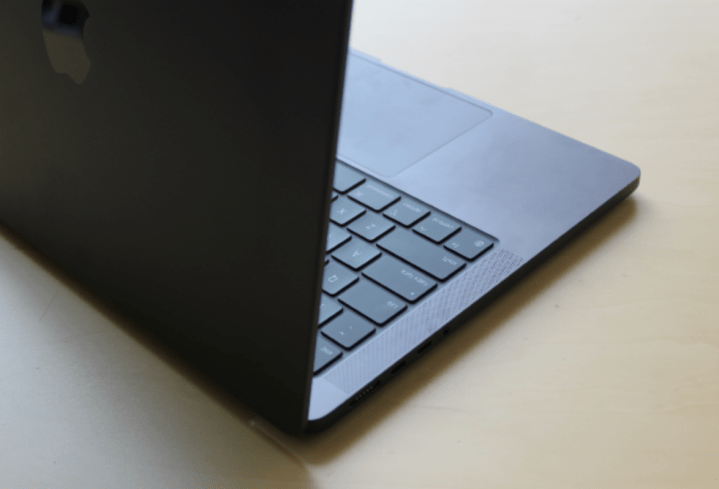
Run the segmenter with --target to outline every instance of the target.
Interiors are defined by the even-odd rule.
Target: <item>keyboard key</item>
[[[357,270],[365,265],[377,257],[381,254],[379,250],[359,239],[354,239],[333,253],[333,257],[354,270]]]
[[[385,255],[373,263],[363,271],[364,275],[395,293],[410,302],[414,302],[418,300],[430,291],[436,286],[436,282],[408,265],[394,258]]]
[[[322,334],[347,349],[351,349],[375,332],[374,326],[363,318],[349,311],[346,311],[322,329]]]
[[[436,213],[425,219],[414,227],[414,231],[437,243],[440,243],[448,237],[461,229],[459,224]]]
[[[384,213],[385,216],[405,226],[411,226],[431,212],[425,207],[407,198],[404,198],[388,208]]]
[[[316,342],[316,349],[314,363],[314,373],[317,373],[338,359],[342,354],[341,349],[319,335]]]
[[[395,227],[391,222],[379,215],[372,213],[367,213],[353,222],[347,229],[369,241],[374,241],[391,230]]]
[[[348,290],[339,297],[340,301],[381,326],[387,322],[406,308],[404,303],[393,295],[367,280],[363,280]]]
[[[333,201],[337,198],[339,194],[337,192],[333,191],[331,195],[331,201]]]
[[[432,244],[423,238],[399,227],[378,241],[377,245],[381,248],[406,261],[439,280],[445,280],[462,268],[466,264],[454,255]]]
[[[351,235],[343,229],[329,222],[328,231],[326,246],[326,251],[330,252],[346,242],[351,239]]]
[[[340,313],[344,309],[334,301],[330,299],[326,295],[322,294],[320,304],[318,325],[322,325]]]
[[[399,194],[389,188],[374,182],[366,182],[349,193],[350,198],[376,211],[380,211],[396,201],[400,198]]]
[[[359,173],[341,164],[336,164],[334,176],[333,188],[339,192],[344,193],[365,181],[365,177]]]
[[[489,249],[493,246],[493,241],[485,235],[468,229],[465,229],[445,243],[444,247],[449,250],[454,252],[471,261]]]
[[[330,213],[330,219],[337,224],[342,226],[345,225],[366,212],[366,210],[361,206],[351,201],[345,197],[340,197],[331,204]]]
[[[355,274],[346,268],[334,262],[331,262],[325,266],[322,287],[323,291],[330,295],[334,296],[355,282],[359,278]]]

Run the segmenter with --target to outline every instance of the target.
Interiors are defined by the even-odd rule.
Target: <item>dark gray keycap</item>
[[[338,304],[322,293],[320,304],[318,325],[322,325],[335,316],[341,312],[343,308]]]
[[[348,194],[351,198],[376,211],[380,211],[396,201],[400,198],[399,194],[389,188],[375,182],[367,182],[353,190]]]
[[[385,234],[395,227],[391,222],[379,215],[372,213],[367,213],[353,222],[347,229],[369,241],[373,241]]]
[[[373,263],[363,271],[364,275],[395,293],[410,302],[414,302],[418,300],[430,291],[436,286],[436,282],[412,267],[387,255],[385,255]]]
[[[376,248],[359,239],[355,238],[334,252],[332,256],[342,263],[355,270],[357,270],[364,266],[382,253]]]
[[[344,193],[365,181],[365,177],[359,173],[340,164],[336,164],[334,176],[333,188],[339,192]]]
[[[431,212],[425,207],[407,198],[404,198],[388,208],[384,213],[385,216],[405,226],[411,226]]]
[[[444,247],[460,255],[469,260],[473,260],[493,246],[493,241],[486,235],[468,229],[464,229],[445,243]]]
[[[329,222],[328,231],[326,246],[326,251],[330,252],[349,240],[351,239],[351,235],[343,229]]]
[[[342,352],[341,349],[324,338],[318,335],[316,343],[316,349],[314,363],[314,373],[317,373],[342,356]]]
[[[459,231],[462,227],[458,223],[447,218],[439,214],[435,213],[427,217],[414,227],[414,231],[437,243],[443,242],[446,238]]]
[[[330,219],[338,225],[345,225],[366,212],[364,208],[356,203],[351,201],[345,197],[342,196],[332,202],[330,212]]]
[[[378,241],[377,245],[381,248],[408,262],[439,280],[445,280],[455,273],[465,265],[463,261],[451,253],[434,245],[425,239],[401,228],[397,228],[389,234]]]
[[[340,301],[376,323],[380,325],[383,325],[406,308],[406,304],[392,294],[367,280],[362,280],[339,297]]]
[[[358,280],[358,276],[346,268],[334,262],[331,262],[325,266],[324,271],[322,287],[323,291],[330,295],[336,295],[353,283]]]
[[[375,332],[374,326],[366,320],[355,314],[349,311],[346,311],[331,322],[322,329],[322,334],[331,339],[346,349],[351,349]]]

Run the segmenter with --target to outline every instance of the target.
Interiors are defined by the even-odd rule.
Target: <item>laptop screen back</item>
[[[300,431],[306,421],[322,256],[349,25],[350,1],[331,0],[256,2],[213,1],[208,3],[78,0],[87,14],[80,43],[90,63],[84,78],[60,72],[43,34],[48,31],[47,2],[5,1],[0,22],[0,220],[99,295],[183,354],[212,378],[285,431]]]

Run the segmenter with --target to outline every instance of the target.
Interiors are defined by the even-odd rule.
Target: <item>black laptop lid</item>
[[[210,2],[82,1],[5,1],[0,19],[0,220],[97,293],[199,365],[210,376],[285,431],[300,431],[306,421],[322,258],[351,7],[349,0],[214,1]],[[63,50],[70,67],[79,56],[58,44],[46,46],[42,31],[49,38],[53,36],[83,42],[90,65],[87,73],[57,74],[46,49]]]

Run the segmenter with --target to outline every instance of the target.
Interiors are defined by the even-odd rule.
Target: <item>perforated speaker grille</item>
[[[395,323],[390,324],[385,331],[356,353],[329,371],[324,378],[349,394],[355,393],[380,374],[463,311],[472,305],[514,271],[525,261],[521,258],[505,250],[496,250],[459,276],[452,282]]]

